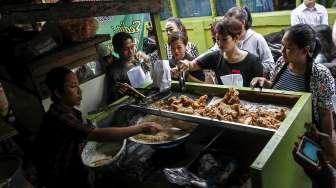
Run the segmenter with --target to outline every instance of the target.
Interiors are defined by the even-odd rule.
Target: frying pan
[[[158,148],[162,149],[167,148],[173,148],[180,145],[186,141],[188,137],[192,134],[192,132],[197,126],[196,124],[192,124],[193,126],[192,130],[185,133],[172,140],[166,140],[155,142],[148,142],[141,140],[137,139],[134,137],[130,137],[129,140],[136,143],[143,144],[150,146],[154,148]],[[167,131],[176,131],[183,130],[183,129],[172,127],[166,129],[172,129]],[[137,122],[141,122],[141,119],[144,117],[139,116],[141,117],[135,117],[135,119]],[[164,125],[164,122],[166,121],[159,121],[161,122],[156,122],[163,125]],[[134,120],[131,120],[131,122],[134,122]],[[159,118],[163,118],[158,116],[157,116]]]

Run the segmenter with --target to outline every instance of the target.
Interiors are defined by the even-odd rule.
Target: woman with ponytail
[[[314,30],[308,24],[299,24],[289,28],[285,33],[282,39],[282,57],[280,57],[276,64],[275,70],[271,75],[271,80],[259,77],[254,78],[251,82],[251,87],[263,87],[281,90],[297,91],[312,92],[313,112],[313,119],[318,126],[317,128],[321,131],[331,136],[332,134],[333,121],[332,116],[333,107],[331,98],[335,91],[334,84],[334,79],[327,67],[315,62],[315,58],[319,52],[321,46]]]
[[[231,7],[226,13],[224,17],[225,18],[234,18],[240,21],[244,25],[243,29],[238,46],[240,49],[245,50],[257,56],[259,61],[262,63],[263,67],[263,72],[265,77],[268,77],[271,70],[272,71],[273,70],[274,62],[274,60],[270,49],[266,41],[262,35],[256,32],[251,29],[252,23],[252,19],[251,14],[248,8],[246,7]]]

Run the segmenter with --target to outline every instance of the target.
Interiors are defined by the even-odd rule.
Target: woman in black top
[[[171,46],[172,58],[173,59],[169,59],[169,63],[170,67],[174,70],[171,72],[176,72],[178,71],[174,71],[181,60],[187,60],[191,61],[195,58],[193,57],[186,52],[187,39],[183,33],[179,32],[173,32],[169,35],[168,42],[169,46]],[[191,73],[186,75],[187,81],[192,82],[203,83],[204,81],[204,74],[202,70],[198,70],[200,71],[195,71]],[[174,74],[172,75],[173,79],[177,79],[179,75]]]
[[[252,79],[256,76],[263,76],[263,69],[262,64],[258,61],[256,56],[246,51],[242,50],[237,47],[242,30],[242,23],[237,20],[233,18],[227,18],[220,22],[216,26],[216,39],[220,49],[220,51],[211,52],[193,61],[184,60],[180,65],[180,70],[186,71],[184,70],[194,71],[202,69],[210,69],[214,71],[218,80],[221,85],[222,83],[220,77],[225,75],[234,74],[241,74],[243,78],[243,86],[248,87]]]

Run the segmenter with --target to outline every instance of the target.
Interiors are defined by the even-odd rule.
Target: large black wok
[[[167,118],[158,116],[150,115],[146,115],[141,117],[135,117],[137,118],[136,123],[147,122],[152,121],[162,125],[163,126],[163,130],[165,135],[169,135],[169,137],[167,138],[156,140],[150,140],[142,139],[143,136],[145,139],[147,135],[142,135],[142,137],[140,137],[136,135],[132,137],[129,138],[130,141],[142,144],[148,145],[154,148],[158,148],[162,149],[167,148],[172,148],[180,145],[186,141],[186,140],[197,126],[197,124],[191,123],[184,121]],[[150,135],[147,137],[155,137],[155,135]],[[158,136],[163,133],[158,133],[157,136]]]

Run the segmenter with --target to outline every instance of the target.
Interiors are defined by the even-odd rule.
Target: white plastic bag
[[[142,66],[136,66],[132,68],[131,68],[127,73],[129,79],[132,87],[137,88],[143,85],[146,79],[146,76],[144,72],[141,67]]]
[[[169,65],[169,61],[167,60],[161,60],[154,62],[152,65],[152,72],[151,70],[153,82],[154,87],[159,88],[161,92],[162,91],[170,88],[171,84],[171,69]]]
[[[223,85],[239,86],[242,87],[243,85],[243,79],[241,74],[228,74],[230,75],[220,76],[220,80],[221,79]]]

